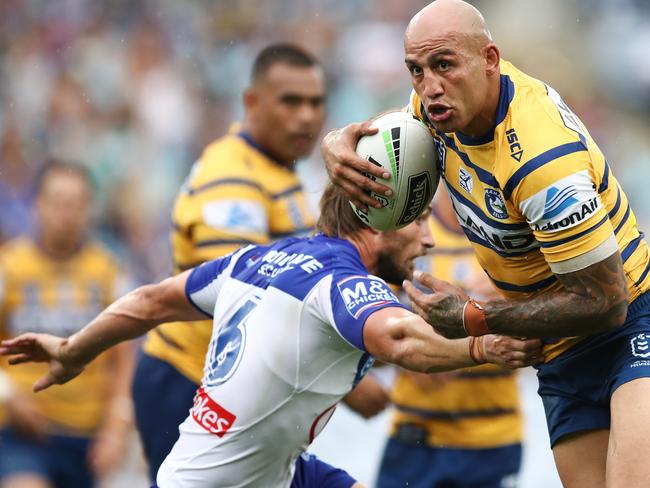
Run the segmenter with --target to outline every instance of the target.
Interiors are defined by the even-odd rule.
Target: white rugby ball
[[[371,227],[381,231],[388,231],[401,228],[416,220],[430,203],[437,188],[439,177],[436,149],[433,136],[425,125],[407,112],[392,112],[378,118],[371,124],[379,129],[376,134],[362,137],[357,144],[356,151],[358,155],[376,165],[384,168],[391,175],[388,180],[378,179],[370,175],[365,175],[391,188],[394,193],[389,197],[371,192],[371,196],[383,204],[382,208],[369,207],[367,212],[360,209],[350,202],[357,216]]]

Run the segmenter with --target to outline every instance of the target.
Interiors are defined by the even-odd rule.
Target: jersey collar
[[[263,155],[274,163],[287,169],[292,172],[294,171],[294,166],[288,166],[281,162],[266,149],[254,140],[250,133],[244,131],[240,131],[236,134],[245,141],[244,142],[257,151]]]

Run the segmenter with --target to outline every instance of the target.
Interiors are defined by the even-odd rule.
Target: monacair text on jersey
[[[172,246],[175,272],[179,272],[204,262],[224,255],[243,245],[268,243],[282,237],[305,234],[313,229],[315,221],[296,173],[274,160],[245,133],[231,133],[209,145],[194,166],[175,203],[173,214]],[[148,334],[144,347],[145,353],[168,362],[195,383],[199,383],[203,370],[203,361],[211,333],[211,322],[193,324],[191,328],[170,324],[163,325]]]
[[[473,245],[480,264],[496,286],[507,296],[528,297],[561,286],[550,267],[560,270],[563,262],[578,257],[620,251],[632,301],[650,288],[650,259],[648,247],[637,227],[635,216],[608,163],[582,123],[551,87],[523,73],[506,61],[501,61],[500,96],[494,129],[483,137],[472,138],[459,133],[436,133],[417,94],[411,94],[409,110],[429,126],[435,135],[441,157],[441,170],[463,230]],[[544,350],[547,361],[554,358],[580,339],[570,338],[548,344]]]

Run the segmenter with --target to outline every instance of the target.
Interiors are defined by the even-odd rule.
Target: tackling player
[[[0,374],[4,370],[8,383],[0,400],[0,486],[10,488],[91,488],[96,478],[101,478],[117,466],[125,451],[125,442],[132,427],[132,408],[129,393],[129,384],[133,366],[133,351],[130,344],[122,344],[94,362],[80,381],[34,396],[30,385],[48,369],[44,365],[26,364],[16,368],[6,368],[6,362],[0,362]],[[28,331],[67,335],[74,333],[110,303],[128,291],[128,285],[116,261],[105,248],[87,237],[91,202],[91,186],[84,167],[53,161],[43,168],[38,180],[35,207],[37,224],[35,237],[20,237],[6,243],[0,252],[0,337],[12,337]]]
[[[295,162],[311,153],[324,123],[326,90],[323,69],[313,57],[298,47],[278,43],[259,52],[252,69],[251,86],[245,91],[243,100],[245,111],[243,124],[209,145],[196,163],[177,197],[173,213],[172,246],[175,272],[179,273],[205,261],[225,255],[244,244],[265,244],[282,237],[304,234],[312,230],[315,221],[294,168]],[[132,389],[138,426],[153,481],[161,463],[178,437],[178,426],[186,416],[203,373],[204,360],[211,334],[212,322],[205,321],[192,327],[179,327],[173,324],[163,325],[148,334],[137,366]]]
[[[198,320],[214,315],[214,326],[203,379],[190,414],[180,427],[181,436],[159,470],[156,483],[163,488],[274,486],[350,487],[354,480],[330,467],[316,468],[318,460],[300,455],[325,425],[339,400],[363,377],[375,358],[424,372],[469,366],[487,360],[512,367],[523,366],[539,359],[541,341],[504,338],[498,342],[493,335],[470,339],[448,340],[437,334],[423,319],[403,307],[383,279],[399,283],[412,275],[413,260],[433,244],[424,217],[395,232],[376,232],[358,220],[343,193],[331,185],[321,200],[320,234],[307,238],[288,238],[267,246],[250,246],[155,285],[143,286],[110,306],[83,330],[67,339],[44,334],[29,334],[3,342],[0,353],[17,355],[9,362],[50,361],[50,372],[33,386],[37,391],[74,378],[98,353],[123,340],[141,335],[163,321]]]
[[[523,73],[501,58],[479,11],[462,0],[436,0],[413,17],[404,36],[406,63],[414,88],[408,110],[430,127],[440,150],[441,171],[461,225],[474,248],[478,260],[497,288],[511,300],[491,300],[481,304],[425,274],[418,279],[435,293],[423,294],[407,284],[407,291],[420,313],[446,337],[479,336],[490,331],[517,336],[545,338],[545,364],[539,366],[538,375],[553,451],[560,476],[565,487],[647,487],[650,471],[645,454],[650,447],[650,363],[646,360],[650,330],[650,254],[624,192],[587,129],[550,86]],[[389,189],[364,177],[361,172],[383,175],[354,153],[355,141],[363,134],[372,132],[367,125],[354,124],[326,136],[323,151],[332,178],[360,203],[378,205],[363,192],[367,188],[382,194]]]

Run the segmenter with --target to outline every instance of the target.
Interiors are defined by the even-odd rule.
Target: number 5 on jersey
[[[225,382],[230,378],[237,368],[239,364],[245,346],[246,336],[245,324],[247,319],[258,304],[254,300],[248,300],[235,312],[225,325],[219,332],[217,339],[212,341],[208,354],[207,366],[208,370],[205,379],[205,385],[209,387],[216,386]]]

